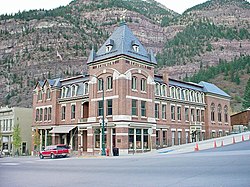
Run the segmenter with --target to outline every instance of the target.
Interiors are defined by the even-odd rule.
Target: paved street
[[[150,187],[155,186],[188,186],[192,187],[197,186],[220,187],[250,186],[250,179],[249,175],[250,171],[250,141],[243,142],[220,148],[183,154],[174,154],[160,153],[114,157],[81,158],[49,159],[41,160],[33,157],[7,158],[0,158],[0,187],[23,187],[34,186],[38,187],[53,186],[82,186],[86,187],[105,186],[117,187],[118,186],[146,186]]]

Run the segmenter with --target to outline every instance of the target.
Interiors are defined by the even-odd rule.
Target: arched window
[[[47,88],[46,93],[46,99],[50,99],[51,98],[51,94],[49,93],[51,93],[50,88]]]
[[[71,97],[72,97],[76,96],[77,92],[77,85],[72,85],[71,88]]]
[[[88,92],[89,87],[88,89],[89,86],[87,82],[85,83],[84,84],[84,95],[89,93]]]
[[[187,101],[191,100],[190,99],[189,94],[189,90],[186,90],[185,95],[186,102]]]
[[[162,92],[161,90],[161,92],[163,96],[166,96],[166,85],[163,84],[161,87]]]
[[[42,90],[39,90],[38,93],[38,101],[41,101],[42,99]]]
[[[221,122],[222,120],[222,108],[220,104],[218,106],[218,121]]]
[[[113,86],[113,79],[110,75],[108,78],[107,76],[107,90],[112,90]]]
[[[158,83],[156,83],[155,88],[155,95],[159,96],[160,94],[160,84]]]
[[[98,91],[102,91],[103,89],[103,84],[104,86],[103,79],[101,78],[99,79],[98,80]]]
[[[211,121],[215,121],[215,106],[213,102],[211,105]]]
[[[226,105],[224,108],[224,117],[225,123],[228,123],[228,107]]]
[[[177,88],[176,90],[177,94],[175,95],[177,95],[177,99],[181,99],[181,88]]]
[[[176,98],[175,87],[171,87],[170,90],[170,95],[172,98]]]
[[[143,78],[141,80],[141,91],[146,92],[146,80],[147,79]]]
[[[132,90],[137,90],[137,77],[133,76],[132,78],[132,82],[131,86]]]
[[[65,98],[67,95],[67,88],[64,86],[61,91],[61,98]]]

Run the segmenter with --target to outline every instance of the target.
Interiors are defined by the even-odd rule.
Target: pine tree
[[[250,107],[250,78],[249,78],[246,86],[244,95],[243,100],[244,98],[243,102],[243,106],[245,109]]]

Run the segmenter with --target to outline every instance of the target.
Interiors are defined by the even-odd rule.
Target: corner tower
[[[148,151],[152,149],[151,145],[155,145],[155,136],[156,122],[154,116],[154,67],[158,64],[151,50],[148,54],[148,52],[134,35],[125,23],[121,24],[105,42],[97,52],[92,49],[87,62],[89,69],[90,80],[89,85],[89,109],[90,107],[88,122],[98,125],[100,118],[101,120],[103,115],[107,124],[106,144],[108,148],[117,147],[120,149],[120,153],[128,153],[133,151],[140,152]],[[99,127],[92,126],[92,132],[97,132],[95,128]],[[148,134],[153,132],[153,138]],[[102,102],[104,99],[104,107]]]

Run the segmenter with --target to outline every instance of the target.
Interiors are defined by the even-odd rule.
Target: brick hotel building
[[[87,61],[88,69],[88,74],[64,79],[58,79],[39,81],[35,86],[33,98],[33,131],[38,130],[40,135],[41,147],[53,144],[64,143],[70,145],[73,150],[80,150],[84,153],[93,154],[100,153],[102,142],[102,121],[105,121],[105,147],[111,150],[115,147],[119,148],[120,154],[139,153],[158,148],[188,143],[227,135],[230,131],[230,119],[229,114],[230,96],[213,84],[204,82],[198,84],[176,80],[169,78],[167,73],[155,76],[154,72],[157,62],[152,51],[148,52],[134,35],[125,23],[120,25],[106,41],[97,52],[92,50]]]

